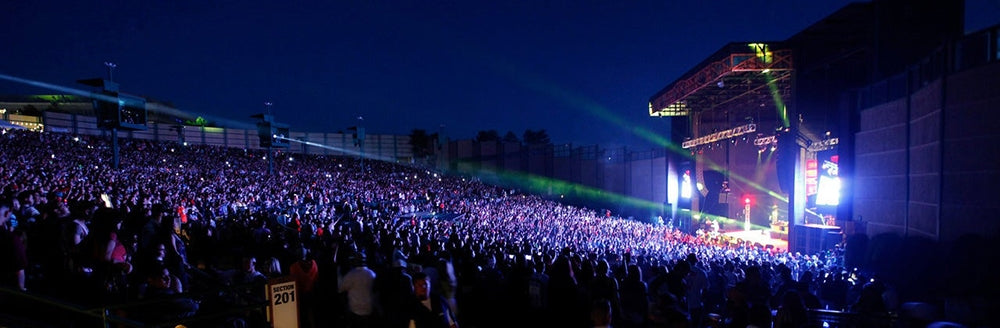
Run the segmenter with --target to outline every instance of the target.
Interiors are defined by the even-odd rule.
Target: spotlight
[[[773,152],[777,150],[777,147],[775,146],[773,146],[769,149]]]

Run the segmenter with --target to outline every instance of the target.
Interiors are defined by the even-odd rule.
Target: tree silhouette
[[[479,131],[474,141],[481,142],[495,142],[500,140],[499,133],[495,130],[485,130],[483,131]]]
[[[520,143],[520,140],[517,135],[512,132],[513,131],[508,131],[504,136],[502,140],[505,143]]]
[[[523,133],[523,140],[525,144],[530,145],[540,145],[551,144],[551,140],[544,129],[538,130],[537,131],[528,129]]]
[[[437,136],[428,135],[426,131],[422,129],[415,129],[411,131],[409,144],[413,147],[413,153],[415,158],[424,158],[433,154],[433,143],[436,137]]]
[[[40,116],[42,115],[42,111],[33,105],[29,104],[16,111],[15,112],[15,113],[23,115],[34,116]]]

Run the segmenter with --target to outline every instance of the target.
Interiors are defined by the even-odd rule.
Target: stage
[[[741,239],[756,244],[760,244],[766,247],[769,245],[776,250],[788,250],[788,242],[785,240],[771,238],[771,230],[751,230],[749,231],[739,230],[737,231],[726,232],[722,235],[733,238]]]

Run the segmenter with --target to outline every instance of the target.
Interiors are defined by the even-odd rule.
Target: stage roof
[[[779,42],[742,42],[728,44],[650,98],[649,103],[649,116],[682,116],[713,110],[733,110],[737,112],[758,113],[775,113],[779,109],[783,111],[791,96],[791,78],[793,70],[793,61],[792,50]]]

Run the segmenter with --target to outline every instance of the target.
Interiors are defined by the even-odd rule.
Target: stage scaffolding
[[[651,97],[649,101],[649,115],[653,117],[672,117],[686,121],[686,137],[683,142],[685,153],[680,155],[678,161],[692,161],[693,174],[702,189],[706,170],[721,171],[724,175],[722,187],[717,197],[701,189],[705,204],[700,204],[699,197],[692,198],[690,204],[691,213],[708,213],[715,199],[719,199],[717,206],[724,208],[725,216],[743,222],[743,199],[746,194],[729,194],[730,189],[758,193],[763,197],[752,196],[759,207],[770,209],[759,213],[770,222],[771,206],[763,203],[769,196],[758,187],[754,189],[749,185],[765,183],[730,176],[730,156],[744,156],[744,150],[730,150],[733,146],[753,149],[750,153],[757,154],[757,148],[774,151],[772,142],[764,146],[755,145],[754,140],[761,138],[772,138],[779,133],[794,132],[796,119],[790,110],[794,105],[793,86],[795,77],[793,51],[780,42],[744,42],[727,44],[675,81]],[[718,159],[718,167],[706,163],[709,157]],[[787,206],[786,219],[793,210],[793,206]],[[782,231],[783,239],[788,240],[787,228]],[[763,222],[764,229],[771,229],[770,224]],[[792,200],[794,192],[789,192],[787,199]],[[719,153],[720,149],[725,151],[724,157]]]

